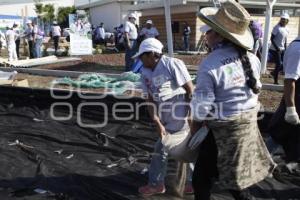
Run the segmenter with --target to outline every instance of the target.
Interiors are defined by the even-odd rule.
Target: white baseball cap
[[[147,52],[153,52],[161,54],[162,53],[163,45],[160,41],[154,38],[147,38],[149,39],[145,39],[140,45],[138,53],[133,56],[132,58],[134,59],[138,57],[144,53]]]
[[[153,24],[152,20],[148,20],[147,19],[146,24]]]
[[[33,22],[31,20],[27,20],[26,23],[27,24],[31,24]]]
[[[209,32],[207,31],[211,30],[211,27],[205,24],[206,25],[201,26],[200,29],[201,32],[204,33]]]
[[[289,21],[289,17],[290,18],[288,13],[283,13],[281,16],[282,19],[288,19]]]
[[[129,18],[133,18],[137,19],[137,18],[136,14],[132,13],[131,12],[128,16]]]

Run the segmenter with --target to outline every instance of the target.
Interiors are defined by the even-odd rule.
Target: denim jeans
[[[149,180],[148,180],[150,185],[158,185],[156,184],[164,183],[164,180],[167,173],[168,156],[167,152],[164,151],[163,144],[161,143],[161,139],[159,139],[155,144],[154,149],[154,153],[152,157],[149,169]],[[187,171],[187,177],[186,181],[190,183],[192,183],[192,177],[193,173],[194,165],[193,163],[189,163]]]
[[[53,36],[54,45],[55,53],[57,53],[58,48],[59,44],[58,46],[59,42],[59,38],[61,37],[57,36]]]
[[[28,46],[29,50],[28,48],[29,52],[29,54],[30,58],[34,58],[34,53],[35,55],[34,50],[35,52],[34,45],[34,44],[32,40],[29,40],[28,43],[29,48]]]
[[[41,47],[43,39],[36,39],[34,45],[34,57],[37,58],[41,58],[42,56]]]
[[[133,63],[134,65],[134,60],[132,59],[132,55],[133,56],[136,54],[137,50],[137,44],[136,40],[130,40],[130,48],[127,48],[126,46],[125,61],[125,65],[126,63],[125,70],[126,71],[131,71],[132,69]]]
[[[185,51],[189,51],[189,36],[184,36],[184,49]]]
[[[279,147],[279,145],[273,140],[271,136],[267,138],[265,144],[266,142],[266,146],[271,155],[273,155]]]
[[[274,50],[269,50],[269,51],[272,56],[273,60],[275,63],[274,78],[273,76],[274,80],[274,83],[278,84],[278,76],[279,72],[283,70],[283,61],[284,51],[279,52]]]

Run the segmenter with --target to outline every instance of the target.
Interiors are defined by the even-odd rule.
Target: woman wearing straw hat
[[[195,193],[195,199],[200,200],[209,200],[214,181],[220,188],[229,190],[236,200],[251,199],[249,194],[246,189],[252,185],[261,181],[273,171],[275,165],[266,148],[257,126],[258,96],[261,85],[259,78],[260,70],[261,65],[257,57],[247,51],[253,48],[253,37],[249,28],[250,16],[246,10],[238,3],[232,0],[223,3],[220,9],[214,8],[204,8],[200,10],[198,16],[206,25],[202,27],[202,31],[206,32],[207,45],[211,48],[211,52],[208,56],[200,65],[197,76],[197,83],[193,98],[191,102],[193,120],[192,121],[191,133],[193,134],[205,123],[211,131],[201,145],[193,176],[193,185]]]

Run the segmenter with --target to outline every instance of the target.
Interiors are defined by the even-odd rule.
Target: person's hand
[[[161,124],[157,126],[157,130],[159,134],[160,137],[162,138],[167,135],[167,133],[164,126]]]
[[[127,42],[126,44],[126,48],[130,50],[131,48],[130,42]]]
[[[287,122],[291,124],[296,125],[300,124],[299,116],[298,115],[296,111],[296,108],[294,107],[287,107],[286,109],[285,118],[286,122]]]

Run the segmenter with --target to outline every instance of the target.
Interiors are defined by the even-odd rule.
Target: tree
[[[38,16],[42,21],[43,22],[49,23],[53,21],[52,20],[56,19],[55,18],[55,9],[53,4],[47,4],[45,5],[41,3],[41,0],[35,0],[35,10]]]
[[[43,21],[47,23],[51,23],[56,17],[55,16],[55,9],[53,4],[46,4],[45,6],[44,4],[43,11],[45,13],[42,17]]]
[[[70,7],[62,7],[58,8],[58,12],[57,17],[58,23],[63,27],[68,27],[69,23],[68,25],[69,19],[68,21],[69,14],[75,14],[76,12],[76,10],[74,6]]]
[[[38,15],[42,14],[43,12],[43,4],[41,3],[36,3],[35,6],[35,10]]]

